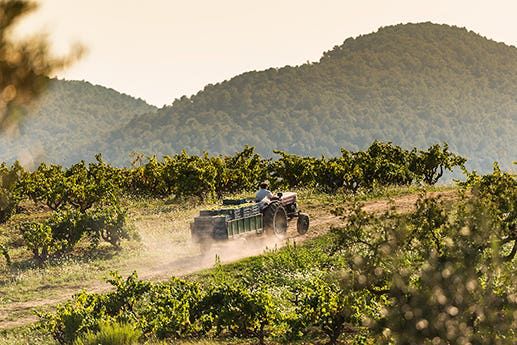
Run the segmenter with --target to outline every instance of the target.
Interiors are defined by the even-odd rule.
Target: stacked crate
[[[194,222],[191,226],[191,232],[192,236],[195,240],[202,241],[209,238],[217,240],[223,240],[233,236],[252,231],[262,232],[262,217],[258,203],[253,203],[239,207],[210,210],[201,210],[199,216],[194,218]]]
[[[199,215],[202,216],[206,217],[215,216],[227,216],[231,219],[234,219],[236,209],[224,208],[226,209],[208,210],[201,210]]]
[[[207,238],[220,239],[228,239],[227,227],[226,225],[229,220],[229,217],[225,215],[203,216],[200,215],[199,217],[195,217],[192,225],[191,230],[192,237],[198,240],[202,240]]]
[[[242,216],[244,218],[245,218],[258,215],[259,213],[260,215],[260,208],[258,204],[251,204],[253,205],[246,206],[241,208]]]
[[[252,204],[244,206],[238,208],[226,208],[214,210],[200,210],[200,216],[205,217],[220,216],[224,215],[229,217],[229,220],[235,220],[249,217],[254,216],[260,214],[260,209],[258,204]]]

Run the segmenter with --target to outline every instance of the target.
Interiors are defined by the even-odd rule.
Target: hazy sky
[[[517,46],[517,0],[439,0],[429,1],[407,0],[358,0],[354,1],[264,0],[256,1],[234,0],[42,0],[38,11],[22,24],[21,32],[48,32],[56,52],[63,52],[75,42],[81,42],[89,52],[80,62],[59,76],[69,79],[87,80],[141,98],[154,105],[170,104],[175,98],[196,93],[208,83],[216,83],[246,71],[301,64],[305,62],[318,60],[323,52],[343,42],[346,38],[376,31],[379,27],[400,23],[429,21],[465,27],[489,38]]]

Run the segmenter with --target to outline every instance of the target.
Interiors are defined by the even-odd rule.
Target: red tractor
[[[287,192],[285,193],[278,193],[277,197],[269,201],[258,203],[250,202],[244,199],[223,201],[224,208],[212,210],[202,210],[191,225],[191,229],[192,239],[201,244],[202,248],[205,248],[215,241],[224,241],[242,234],[254,232],[258,234],[275,235],[279,237],[283,237],[287,231],[289,221],[295,218],[297,219],[297,229],[298,233],[303,235],[308,231],[309,225],[309,216],[299,211],[297,203],[297,194],[293,192]]]
[[[297,203],[297,194],[294,192],[288,192],[284,193],[278,193],[278,200],[273,200],[266,204],[262,211],[264,228],[266,232],[270,232],[281,237],[287,232],[288,222],[294,218],[297,218],[297,229],[298,233],[303,235],[308,231],[309,225],[309,216],[306,214],[299,211]]]

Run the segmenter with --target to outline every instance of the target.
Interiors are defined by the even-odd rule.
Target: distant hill
[[[270,154],[272,149],[281,149],[300,154],[329,155],[337,154],[340,147],[355,149],[366,148],[375,138],[409,147],[424,147],[437,142],[448,142],[452,149],[468,157],[473,168],[489,169],[495,159],[507,167],[517,156],[517,48],[492,41],[466,29],[429,23],[387,26],[371,34],[347,39],[344,43],[323,54],[320,61],[299,66],[248,72],[218,84],[208,85],[194,96],[175,100],[172,106],[132,118],[127,125],[114,130],[106,140],[96,144],[110,160],[127,165],[129,151],[141,151],[147,154],[168,154],[186,149],[190,152],[232,153],[246,144],[256,146],[261,153]]]
[[[136,151],[149,155],[171,154],[185,149],[192,153],[233,153],[247,144],[255,146],[261,154],[271,155],[274,148],[305,155],[336,155],[341,147],[353,150],[364,149],[375,139],[390,141],[407,148],[428,146],[435,143],[447,142],[453,150],[469,158],[470,168],[488,170],[496,159],[505,168],[517,159],[517,48],[490,40],[466,29],[429,23],[385,26],[374,33],[348,39],[324,54],[318,62],[245,73],[218,84],[208,85],[194,96],[176,99],[171,106],[156,109],[142,101],[102,87],[76,81],[54,81],[33,117],[22,127],[20,138],[10,143],[0,138],[0,160],[9,160],[28,150],[41,159],[67,164],[80,159],[92,159],[96,152],[102,152],[105,158],[118,165],[129,165],[129,153]]]
[[[149,105],[143,101],[104,87],[93,85],[88,82],[80,81],[54,80],[50,81],[48,89],[43,96],[29,112],[31,114],[20,126],[19,135],[13,138],[0,137],[0,161],[11,161],[18,158],[27,161],[32,160],[36,162],[47,161],[63,164],[71,164],[82,159],[91,160],[100,149],[91,143],[105,142],[108,133],[125,125],[137,114],[156,111],[155,107]]]

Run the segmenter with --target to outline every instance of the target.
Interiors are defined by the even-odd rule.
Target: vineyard
[[[114,290],[104,294],[82,292],[50,314],[43,314],[41,326],[60,344],[79,343],[97,337],[108,328],[113,332],[124,327],[138,333],[136,338],[149,339],[255,339],[257,343],[276,342],[289,343],[317,338],[334,345],[340,342],[351,344],[513,344],[516,339],[517,305],[516,294],[517,210],[516,205],[517,182],[513,177],[496,169],[492,175],[480,176],[472,173],[461,187],[459,201],[452,203],[422,196],[413,212],[400,214],[391,209],[381,214],[368,214],[357,205],[335,210],[343,219],[343,226],[334,227],[328,234],[310,241],[301,246],[293,244],[231,265],[219,265],[204,273],[194,274],[186,279],[172,278],[164,282],[141,281],[134,274],[125,279],[115,274],[110,281]]]
[[[366,151],[352,152],[343,149],[340,157],[324,158],[304,157],[279,151],[274,152],[281,157],[275,160],[262,158],[250,146],[232,156],[191,156],[185,152],[172,156],[164,156],[162,162],[151,156],[146,163],[134,168],[116,168],[105,163],[100,155],[96,156],[97,161],[88,165],[83,161],[68,168],[43,163],[33,172],[26,171],[17,163],[10,167],[0,165],[1,186],[0,193],[0,222],[5,222],[14,214],[22,200],[29,200],[36,204],[44,205],[54,212],[44,221],[22,223],[18,227],[25,246],[32,252],[35,261],[42,265],[49,257],[57,257],[71,252],[80,240],[87,239],[93,249],[102,240],[119,247],[121,239],[129,239],[132,235],[130,230],[125,224],[125,212],[119,200],[124,196],[171,197],[179,201],[186,198],[211,199],[255,189],[262,180],[270,179],[274,189],[315,188],[328,193],[356,193],[360,190],[371,190],[379,186],[410,185],[419,182],[435,184],[445,171],[464,164],[465,159],[448,151],[447,145],[435,145],[424,151],[415,149],[408,151],[390,143],[374,142]],[[2,250],[7,263],[11,262],[8,251],[9,244],[2,243]]]
[[[466,159],[448,151],[447,145],[435,145],[426,150],[406,150],[390,143],[374,142],[366,151],[351,152],[343,149],[340,157],[305,157],[277,151],[278,159],[264,159],[249,146],[232,156],[191,156],[185,152],[159,160],[151,156],[145,163],[137,159],[131,169],[109,166],[99,155],[95,163],[79,163],[67,168],[43,164],[33,171],[27,171],[18,164],[1,166],[0,213],[4,227],[0,243],[6,266],[20,267],[9,253],[24,247],[35,266],[43,268],[51,262],[72,257],[79,247],[90,252],[102,245],[120,248],[124,240],[138,240],[138,234],[127,222],[127,200],[162,198],[171,203],[192,205],[213,201],[225,196],[254,190],[260,181],[268,178],[275,189],[305,188],[343,200],[331,210],[338,221],[329,232],[300,244],[294,243],[230,265],[216,264],[215,268],[181,278],[171,278],[165,281],[139,280],[135,273],[125,278],[115,272],[109,280],[112,290],[101,293],[81,292],[52,311],[40,312],[39,333],[51,335],[57,344],[96,344],[116,335],[122,340],[119,344],[205,339],[259,343],[400,344],[513,344],[517,339],[517,265],[517,180],[495,166],[492,174],[483,176],[468,172],[455,200],[435,198],[422,194],[410,212],[399,212],[394,207],[380,213],[367,212],[358,201],[361,196],[387,187],[435,184],[445,172],[462,166]],[[17,221],[29,204],[45,209],[44,216],[28,221]]]

